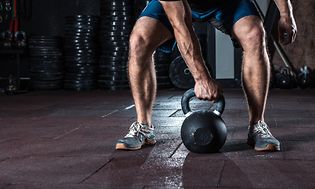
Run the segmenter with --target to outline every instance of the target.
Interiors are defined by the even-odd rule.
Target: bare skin
[[[244,51],[243,54],[243,67],[242,71],[243,89],[247,98],[248,105],[249,111],[249,125],[253,125],[259,121],[259,120],[264,121],[264,114],[269,86],[270,70],[270,64],[268,56],[266,47],[265,34],[261,20],[256,16],[249,16],[241,19],[235,24],[233,30],[235,35],[242,46]]]
[[[242,70],[243,89],[247,98],[249,113],[249,125],[252,126],[258,122],[259,120],[264,121],[264,116],[270,80],[270,63],[266,46],[265,33],[262,21],[257,16],[249,16],[241,19],[234,25],[233,29],[234,35],[238,40],[243,48],[244,52]],[[284,45],[286,45],[294,42],[296,38],[297,29],[292,10],[291,2],[287,0],[275,0],[280,12],[281,17],[279,21],[279,27],[278,29],[280,42]]]
[[[144,124],[152,125],[152,109],[156,94],[156,79],[154,65],[152,58],[155,49],[173,36],[165,26],[158,21],[154,19],[146,17],[142,17],[137,22],[134,28],[130,39],[129,70],[130,83],[133,96],[135,103],[137,115],[137,121]],[[265,34],[260,19],[255,16],[248,16],[238,21],[234,26],[233,31],[236,38],[238,39],[244,50],[243,73],[242,71],[243,81],[243,86],[248,102],[249,109],[250,125],[252,125],[260,120],[264,121],[264,114],[269,85],[269,75],[270,77],[269,61],[266,49]],[[206,100],[214,100],[222,93],[221,89],[211,77],[202,58],[201,53],[200,46],[191,24],[191,11],[186,0],[181,1],[167,2],[161,2],[174,29],[174,35],[178,43],[178,47],[190,70],[196,82],[195,88],[196,96],[201,99]],[[278,7],[288,7],[279,9],[283,11],[279,24],[279,29],[280,39],[286,32],[289,36],[289,43],[294,41],[296,33],[296,27],[293,15],[289,12],[290,17],[283,13],[290,7],[282,4],[288,3],[288,0],[276,0]],[[282,41],[285,45],[287,41]]]
[[[138,20],[134,28],[130,38],[130,44],[129,63],[128,63],[130,83],[137,114],[137,122],[145,124],[152,125],[152,108],[156,94],[156,79],[154,65],[152,58],[154,51],[162,44],[169,39],[174,37],[167,28],[155,19],[144,17]],[[196,82],[195,87],[195,91],[198,98],[206,100],[214,100],[221,92],[221,90],[214,80],[211,78],[201,54],[200,46],[191,24],[191,12],[188,4],[186,0],[184,2],[180,1],[173,2],[163,6],[166,12],[170,12],[168,15],[174,29],[174,34],[178,44],[178,46]]]
[[[172,38],[173,36],[165,26],[155,19],[147,17],[141,17],[136,23],[131,35],[130,40],[130,47],[128,68],[130,84],[133,97],[135,104],[136,111],[137,115],[137,122],[144,124],[152,125],[152,114],[153,104],[155,100],[156,94],[156,74],[153,61],[152,56],[156,48],[166,41]]]
[[[280,14],[280,19],[278,25],[279,25],[278,29],[278,33],[280,42],[284,45],[287,45],[292,43],[295,41],[297,33],[297,26],[294,18],[292,4],[290,0],[274,0],[279,10]]]
[[[205,62],[202,57],[200,46],[199,42],[195,33],[193,29],[192,24],[191,10],[187,0],[180,1],[160,1],[173,27],[176,40],[177,41],[179,50],[195,80],[195,91],[196,95],[199,99],[212,101],[222,94],[222,90],[215,81],[210,75],[208,70],[205,65]]]

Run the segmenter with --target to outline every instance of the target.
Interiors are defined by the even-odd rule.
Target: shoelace
[[[267,124],[261,121],[260,121],[254,126],[253,133],[254,135],[258,135],[262,137],[263,138],[268,138],[272,137],[272,135],[269,130],[269,128]]]
[[[130,126],[129,131],[127,135],[124,137],[131,137],[138,136],[138,133],[139,135],[141,129],[141,125],[135,122],[136,123],[134,123]]]
[[[124,137],[132,137],[140,135],[138,134],[141,133],[144,135],[144,136],[149,133],[153,130],[154,130],[154,128],[150,128],[146,125],[143,125],[139,123],[136,122],[134,123],[130,126],[129,131],[127,135]]]

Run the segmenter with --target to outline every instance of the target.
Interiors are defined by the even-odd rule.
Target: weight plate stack
[[[170,53],[165,53],[161,51],[157,50],[154,55],[154,59],[156,72],[157,80],[157,84],[159,88],[169,88],[173,86],[169,77],[169,68],[172,61],[172,54]]]
[[[98,84],[99,88],[104,89],[116,90],[128,88],[129,86],[127,74],[127,66],[129,46],[129,39],[132,28],[134,24],[133,7],[133,1],[127,0],[101,0],[101,19],[99,39],[100,39],[100,50],[99,71]]]
[[[62,87],[63,75],[63,64],[64,62],[61,49],[62,45],[62,41],[60,37],[54,36],[31,36],[29,39],[30,63],[30,68],[31,80],[32,88],[36,90],[48,90],[59,89]]]
[[[72,16],[67,16],[65,19],[65,40],[64,44],[65,56],[65,68],[66,72],[64,80],[64,88],[67,89],[79,91],[84,90],[91,90],[96,88],[96,83],[98,63],[98,50],[97,41],[99,25],[99,17],[90,15],[76,15]]]

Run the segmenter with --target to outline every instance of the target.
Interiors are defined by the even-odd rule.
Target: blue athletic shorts
[[[259,15],[253,3],[249,0],[221,0],[217,3],[211,8],[207,11],[203,12],[199,12],[192,10],[192,17],[193,21],[204,22],[208,22],[221,31],[231,36],[233,25],[240,19],[246,16],[253,15]],[[173,29],[159,0],[151,0],[150,2],[143,11],[140,16],[141,17],[145,16],[149,17],[154,18],[160,21],[173,33]],[[172,51],[176,44],[175,39],[171,39],[160,46],[159,49],[164,52],[172,52]],[[236,41],[232,38],[233,42]]]

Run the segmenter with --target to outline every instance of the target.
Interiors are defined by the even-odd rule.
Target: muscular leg
[[[269,86],[270,70],[270,64],[267,52],[265,37],[265,34],[261,20],[256,16],[248,16],[239,20],[234,26],[233,30],[236,37],[239,41],[242,46],[244,51],[243,60],[242,76],[243,82],[243,88],[247,98],[249,111],[249,121],[251,127],[259,121],[259,120],[264,121],[264,115],[265,109]]]
[[[157,47],[166,41],[173,37],[170,32],[162,23],[155,19],[147,17],[141,17],[136,23],[131,35],[130,40],[130,47],[128,68],[130,84],[132,92],[133,97],[135,104],[137,116],[137,122],[145,124],[151,125],[152,113],[152,109],[156,94],[156,77],[154,65],[152,58],[152,56]]]

